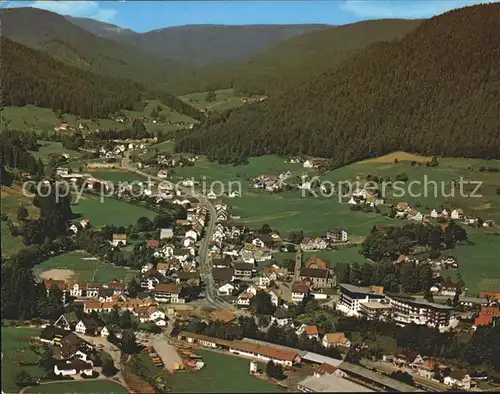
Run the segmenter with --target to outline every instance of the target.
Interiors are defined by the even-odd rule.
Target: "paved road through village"
[[[216,210],[214,204],[205,196],[197,192],[193,189],[176,185],[177,189],[183,193],[196,199],[209,210],[209,221],[205,228],[205,235],[200,243],[199,252],[200,275],[205,285],[205,296],[208,303],[214,307],[236,310],[235,306],[220,299],[217,294],[211,270],[211,262],[208,255],[210,241],[214,233],[215,226]],[[165,182],[165,180],[156,176],[144,172],[138,169],[130,160],[130,152],[126,151],[123,159],[121,163],[122,168],[158,182]]]

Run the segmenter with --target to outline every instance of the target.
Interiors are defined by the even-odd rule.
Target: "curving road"
[[[202,194],[197,192],[193,189],[176,185],[181,192],[196,199],[208,209],[209,215],[208,225],[205,226],[205,235],[200,243],[199,252],[199,266],[201,278],[205,284],[205,293],[206,299],[211,306],[218,308],[223,308],[233,310],[237,309],[235,306],[220,299],[217,293],[211,271],[211,263],[208,254],[210,241],[214,233],[215,227],[216,210],[214,205],[207,197]],[[158,182],[163,182],[166,180],[144,172],[136,168],[130,160],[130,151],[125,151],[123,159],[120,166],[128,171],[133,172]]]

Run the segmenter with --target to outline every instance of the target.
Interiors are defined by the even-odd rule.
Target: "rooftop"
[[[353,382],[347,379],[343,378],[333,375],[325,374],[320,376],[309,376],[297,384],[305,388],[309,391],[316,392],[373,392],[373,391],[363,386]]]

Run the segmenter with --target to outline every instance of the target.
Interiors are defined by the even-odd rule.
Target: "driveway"
[[[117,370],[121,370],[121,352],[119,348],[110,342],[105,338],[98,336],[89,336],[81,334],[77,334],[81,337],[87,341],[95,345],[100,347],[113,358],[114,365]]]

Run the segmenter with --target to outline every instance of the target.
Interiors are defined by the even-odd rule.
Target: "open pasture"
[[[52,257],[45,261],[35,267],[36,272],[45,279],[49,279],[44,272],[52,272],[58,277],[58,272],[52,270],[60,270],[65,276],[57,279],[69,279],[67,274],[71,271],[73,272],[71,279],[77,279],[86,282],[108,282],[114,279],[117,279],[126,281],[135,275],[137,271],[115,266],[102,262],[98,259],[91,259],[87,252],[76,251]],[[51,279],[56,279],[55,276]]]

